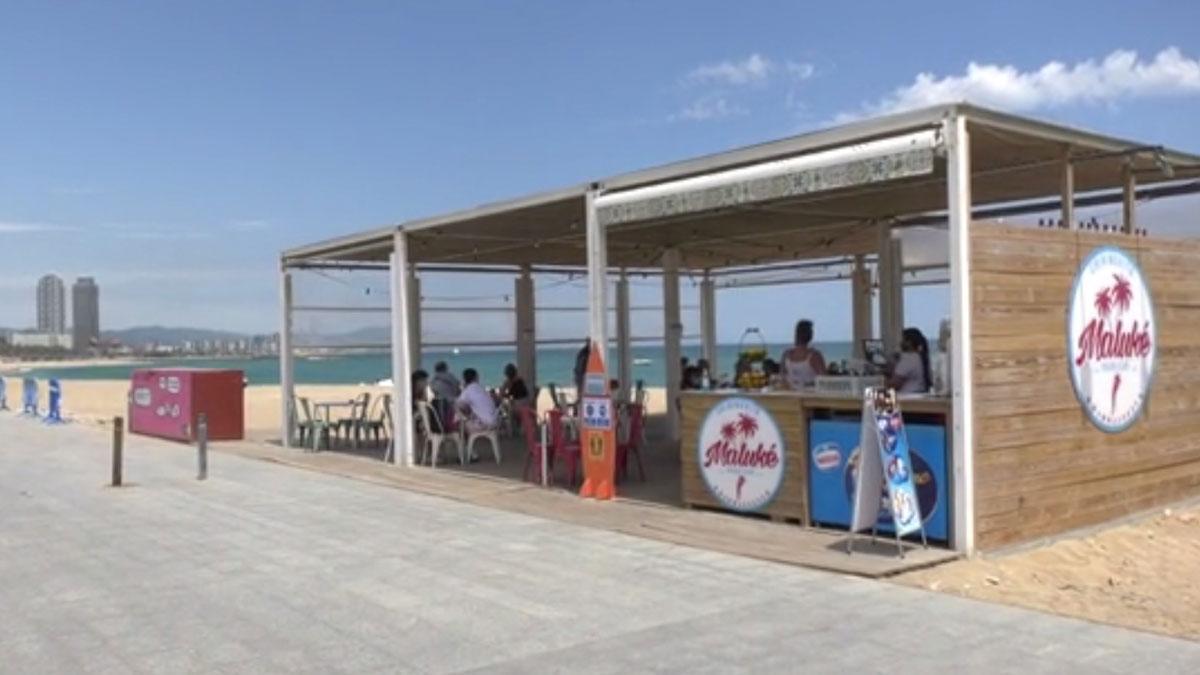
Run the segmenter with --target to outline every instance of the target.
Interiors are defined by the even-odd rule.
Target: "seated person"
[[[931,385],[929,350],[927,340],[919,329],[909,327],[902,332],[901,352],[892,368],[887,384],[899,393],[926,393]]]
[[[435,398],[442,399],[449,401],[454,401],[458,399],[461,393],[462,389],[458,380],[449,370],[447,365],[443,360],[435,364],[434,373],[430,386],[434,393]]]
[[[464,371],[463,376],[465,387],[456,402],[456,406],[461,415],[464,427],[469,434],[491,431],[497,429],[497,408],[494,400],[479,382],[477,370],[469,368]]]
[[[531,396],[528,388],[522,377],[521,378],[515,365],[510,363],[505,366],[504,371],[505,380],[500,389],[499,394],[501,399],[511,401],[515,404],[529,405]]]
[[[419,369],[413,373],[411,378],[412,400],[415,421],[418,432],[424,432],[420,407],[422,403],[428,403],[427,392],[429,376],[426,371]],[[435,414],[430,415],[430,433],[443,433],[443,419],[444,411],[435,408]]]

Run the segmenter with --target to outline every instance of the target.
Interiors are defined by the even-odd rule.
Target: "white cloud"
[[[1090,59],[1069,65],[1056,61],[1049,62],[1035,70],[1022,71],[1011,65],[969,63],[964,74],[939,77],[929,72],[918,74],[912,84],[901,87],[875,103],[863,105],[862,110],[841,115],[839,119],[853,119],[864,115],[894,112],[942,103],[963,101],[1015,111],[1022,111],[1082,104],[1109,104],[1125,99],[1200,94],[1200,61],[1187,57],[1176,46],[1161,50],[1151,61],[1142,60],[1135,51],[1115,50],[1098,62]]]
[[[786,96],[788,108],[794,107],[793,102],[797,97],[795,90],[799,83],[812,77],[817,72],[813,64],[793,61],[778,62],[759,53],[754,53],[741,60],[728,60],[702,65],[688,72],[681,81],[681,87],[687,91],[701,90],[702,94],[694,97],[678,112],[669,116],[667,121],[708,121],[749,114],[749,108],[744,104],[745,99],[779,94],[780,87],[787,87]]]
[[[30,234],[52,232],[72,231],[78,229],[70,226],[46,223],[24,222],[0,221],[0,234]]]
[[[749,113],[747,109],[731,102],[727,98],[720,96],[706,97],[694,101],[669,118],[670,121],[710,121],[735,116],[745,115]]]
[[[802,80],[812,77],[815,72],[815,67],[809,63],[786,61],[782,65],[758,53],[754,53],[739,61],[727,60],[712,64],[701,65],[688,73],[684,79],[685,85],[714,85],[735,87],[753,85],[759,86],[768,84],[776,73],[783,72],[793,79]]]
[[[711,84],[731,86],[740,86],[756,84],[765,84],[776,67],[772,61],[759,54],[755,53],[740,61],[723,61],[718,63],[702,65],[694,69],[687,74],[685,81],[690,84]]]
[[[811,78],[815,73],[815,65],[808,63],[801,63],[788,61],[785,65],[786,70],[790,76],[797,80],[805,80]]]

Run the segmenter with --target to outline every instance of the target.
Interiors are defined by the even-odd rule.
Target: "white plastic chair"
[[[429,461],[431,467],[436,467],[436,462],[443,444],[447,441],[453,442],[457,450],[461,465],[466,465],[466,453],[460,434],[445,431],[444,425],[438,425],[444,430],[435,434],[431,425],[431,417],[437,416],[437,412],[427,401],[423,401],[418,404],[425,435],[423,445],[422,463]]]
[[[491,444],[496,464],[501,464],[501,453],[499,439],[499,432],[498,427],[486,430],[467,434],[466,447],[467,455],[474,456],[474,444],[476,440],[481,438],[489,440]],[[465,422],[462,426],[465,433],[466,427]]]

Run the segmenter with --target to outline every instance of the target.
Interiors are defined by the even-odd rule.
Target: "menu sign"
[[[1153,303],[1149,289],[1138,265],[1126,252],[1116,246],[1103,246],[1091,251],[1080,267],[1071,290],[1068,318],[1068,364],[1076,397],[1093,424],[1105,432],[1116,433],[1125,430],[1138,419],[1147,399],[1155,365],[1156,329]]]

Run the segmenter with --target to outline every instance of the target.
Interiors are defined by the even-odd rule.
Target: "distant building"
[[[37,332],[48,334],[61,334],[66,332],[66,313],[65,288],[63,280],[55,274],[47,274],[40,279],[37,286]]]
[[[11,346],[17,347],[55,349],[70,350],[72,345],[72,335],[64,333],[47,333],[37,332],[21,333],[12,333],[11,340]]]
[[[92,277],[80,277],[72,287],[73,331],[74,345],[75,351],[85,351],[100,344],[99,299],[99,289]]]

